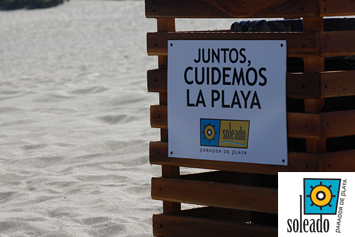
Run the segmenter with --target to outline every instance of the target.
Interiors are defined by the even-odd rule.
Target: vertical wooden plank
[[[157,32],[175,32],[175,18],[157,18]],[[166,165],[162,165],[162,176],[169,178],[179,178],[180,174],[180,169],[178,166]],[[181,204],[172,202],[163,201],[163,212],[171,214],[178,214],[181,210]],[[158,56],[158,68],[167,70],[167,64],[168,56]],[[159,92],[159,105],[167,105],[167,92]],[[161,129],[161,141],[168,141],[168,129]]]
[[[324,24],[323,17],[303,17],[303,26],[304,32],[316,32],[316,51],[319,56],[320,54],[320,34],[324,29]],[[304,58],[304,72],[312,73],[317,72],[324,72],[324,57],[317,56],[310,58]],[[307,152],[312,153],[321,153],[326,152],[326,139],[311,138],[307,138],[306,141],[306,146]],[[322,108],[324,105],[324,99],[305,99],[305,113],[320,113]],[[324,171],[324,167],[320,166],[318,171]]]
[[[175,32],[175,19],[173,18],[158,18],[157,21],[157,31],[160,32]],[[168,57],[166,56],[158,56],[158,68],[161,69],[167,69],[167,63]],[[167,93],[165,92],[160,92],[159,95],[159,104],[162,105],[167,105]],[[164,130],[166,129],[161,129],[161,141],[168,141],[168,132]]]
[[[157,31],[160,32],[175,32],[175,19],[173,18],[158,18],[157,21]],[[158,68],[161,69],[167,69],[167,56],[158,56]],[[160,105],[167,105],[167,94],[163,92],[161,92],[160,94],[159,92],[160,101]]]
[[[157,31],[160,32],[175,32],[175,18],[157,18]]]

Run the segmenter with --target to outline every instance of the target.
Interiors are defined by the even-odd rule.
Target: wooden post
[[[157,32],[175,32],[175,18],[157,18]],[[179,178],[180,174],[180,170],[178,166],[166,165],[162,165],[162,177],[169,178]],[[167,201],[163,201],[163,212],[169,214],[178,214],[181,210],[181,204]],[[158,68],[167,70],[167,64],[168,56],[158,56]],[[159,92],[159,105],[167,105],[167,92]],[[163,129],[162,127],[161,132],[161,141],[168,142],[168,129]]]
[[[317,55],[320,51],[320,44],[319,37],[320,39],[320,34],[324,29],[324,24],[323,17],[303,17],[303,26],[304,32],[315,32],[317,40],[316,41],[316,49]],[[315,56],[317,57],[304,58],[304,72],[324,72],[324,57]],[[319,139],[307,138],[306,141],[306,146],[307,152],[312,153],[322,153],[326,152],[326,140],[323,138]],[[320,113],[322,108],[324,105],[324,98],[319,99],[305,99],[305,113]]]

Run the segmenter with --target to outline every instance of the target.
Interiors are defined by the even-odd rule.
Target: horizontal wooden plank
[[[170,40],[287,40],[287,53],[288,57],[313,57],[317,56],[328,57],[355,55],[355,46],[354,41],[355,35],[355,31],[334,31],[320,32],[320,40],[321,41],[316,41],[316,33],[312,32],[301,32],[287,33],[281,32],[277,33],[273,32],[264,33],[250,32],[243,33],[226,31],[193,31],[189,32],[156,32],[147,34],[147,51],[148,55],[167,55],[167,41]],[[320,49],[318,52],[315,46],[317,42],[320,44]]]
[[[320,7],[320,12],[321,16],[338,16],[355,15],[355,2],[352,0],[321,0],[323,1],[319,1]]]
[[[320,75],[317,73],[287,73],[286,80],[286,93],[288,98],[316,99],[320,98]],[[148,86],[148,92],[167,92],[167,70],[163,69],[156,69],[154,70],[149,70],[147,74]]]
[[[326,57],[343,56],[354,55],[355,53],[355,43],[354,45],[355,39],[355,31],[351,30],[353,31],[341,31],[321,32],[320,34],[321,40],[320,38],[321,56]]]
[[[270,236],[270,237],[278,235],[277,227],[272,227],[266,226],[232,222],[213,220],[206,219],[186,216],[178,216],[163,214],[158,214],[153,216],[153,234],[156,236],[169,236],[194,237],[217,236],[236,236],[251,237]]]
[[[165,69],[156,69],[152,70],[148,70],[147,75],[147,82],[148,82],[147,86],[148,92],[167,92],[167,70]]]
[[[287,113],[287,128],[289,137],[298,138],[318,138],[322,137],[322,134],[320,120],[320,114],[294,113]],[[151,127],[158,128],[168,128],[167,119],[167,106],[156,105],[152,105],[150,109],[151,113]]]
[[[233,209],[252,211],[271,213],[277,213],[278,209],[278,194],[277,189],[258,187],[254,187],[243,185],[227,184],[223,183],[189,180],[166,178],[152,178],[151,195],[153,199],[173,202],[194,204]]]
[[[149,18],[170,17],[177,18],[256,18],[275,18],[280,17],[293,18],[305,16],[314,16],[320,13],[316,7],[315,0],[300,0],[296,1],[292,0],[258,0],[250,1],[236,0],[232,1],[226,0],[145,0],[146,8],[145,6],[146,17]]]
[[[220,182],[234,184],[244,185],[248,185],[250,180],[247,173],[236,172],[222,171],[208,171],[204,172],[194,173],[190,174],[180,175],[179,178],[191,180],[196,180],[216,182]],[[274,187],[272,186],[264,186],[267,187]],[[263,185],[258,185],[261,186]]]
[[[344,151],[334,152],[329,153],[325,153],[324,156],[325,172],[355,172],[355,150],[348,150]]]
[[[322,170],[323,168],[322,156],[318,154],[303,153],[293,152],[289,152],[288,157],[288,166],[283,166],[259,164],[244,163],[215,161],[207,160],[191,159],[168,157],[168,142],[151,142],[149,156],[151,164],[164,165],[172,165],[184,167],[199,168],[210,169],[214,169],[226,171],[239,172],[266,174],[277,175],[278,172],[317,172]]]
[[[336,71],[332,72],[323,72],[319,75],[321,75],[321,94],[323,98],[331,97],[350,96],[355,95],[355,71]]]
[[[274,32],[270,33],[244,33],[225,31],[205,31],[201,32],[194,31],[190,32],[163,32],[147,33],[147,51],[148,55],[168,55],[167,44],[167,40],[287,40],[287,53],[288,57],[312,57],[316,56],[316,46],[315,48],[316,37],[314,32],[276,33]]]
[[[339,137],[355,135],[355,110],[349,110],[347,111],[343,111],[324,113],[323,112],[322,117],[324,132],[324,137],[326,138]]]
[[[148,70],[147,73],[147,84],[148,92],[167,92],[167,70],[165,69],[157,69],[153,70]]]
[[[216,220],[221,220],[231,222],[244,223],[249,222],[249,224],[252,220],[251,212],[249,211],[230,209],[211,207],[197,207],[199,208],[187,209],[183,210],[178,214],[183,216],[200,218]]]
[[[287,73],[286,78],[286,92],[287,98],[313,99],[317,99],[321,98],[320,81],[320,75],[317,73]]]
[[[298,113],[292,113],[288,112],[287,115],[287,135],[288,137],[297,138],[322,138],[321,122],[320,118],[320,114]]]
[[[167,106],[161,105],[152,105],[150,108],[150,115],[151,127],[156,128],[160,128],[164,129],[168,128],[167,113]]]

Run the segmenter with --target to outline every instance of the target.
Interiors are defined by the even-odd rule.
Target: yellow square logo
[[[249,127],[250,121],[227,120],[221,120],[220,128],[219,141],[219,146],[222,147],[248,148],[248,145]]]

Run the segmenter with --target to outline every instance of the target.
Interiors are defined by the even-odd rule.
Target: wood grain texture
[[[319,7],[321,16],[339,16],[354,15],[355,13],[355,2],[352,0],[321,0],[323,1],[319,1],[320,6]]]
[[[186,203],[233,209],[273,213],[277,213],[278,209],[277,200],[278,196],[277,189],[270,188],[254,187],[242,185],[238,185],[205,181],[179,179],[165,178],[153,178],[152,180],[151,195],[153,199],[175,202]]]
[[[293,17],[297,18],[305,16],[316,16],[320,10],[316,8],[315,0],[300,0],[296,1],[292,0],[256,0],[252,1],[234,0],[233,1],[229,0],[145,0],[145,13],[147,18],[171,17],[176,18],[256,18],[254,17],[263,18],[269,18],[284,17],[291,18]]]
[[[355,150],[345,150],[347,151],[343,151],[328,153],[324,154],[325,173],[326,172],[355,172]]]
[[[191,159],[168,157],[168,142],[151,142],[149,156],[151,164],[162,165],[175,165],[184,167],[199,168],[210,169],[214,169],[226,171],[239,172],[266,174],[277,175],[278,172],[315,172],[323,170],[323,165],[322,156],[319,154],[312,154],[297,152],[288,152],[288,165],[286,166],[271,165],[259,164],[243,163],[235,162],[228,162],[205,160]]]
[[[316,36],[315,32],[301,33],[242,33],[226,31],[209,31],[199,32],[195,32],[180,32],[166,33],[162,32],[148,33],[147,36],[147,51],[148,55],[167,55],[168,51],[167,46],[168,40],[287,40],[287,53],[288,57],[316,57],[316,46],[315,44],[316,40]]]
[[[204,218],[200,218],[187,216],[177,216],[162,214],[158,214],[153,216],[153,234],[156,236],[195,237],[218,236],[230,237],[234,236],[253,237],[267,236],[270,237],[277,237],[278,233],[277,231],[277,227],[273,227],[258,225],[244,224],[246,223],[231,222],[216,220],[212,220]]]
[[[348,111],[331,112],[322,114],[323,127],[324,131],[324,137],[326,138],[339,137],[355,135],[355,110],[346,110]]]
[[[288,137],[297,138],[319,138],[323,137],[323,132],[321,128],[321,118],[320,114],[302,113],[289,113],[291,112],[287,113],[287,135]]]
[[[321,32],[320,36],[321,38],[320,40],[321,54],[324,58],[325,57],[346,56],[355,54],[355,30],[350,30],[352,31],[339,31],[325,32]]]
[[[319,57],[303,57],[304,65],[304,73],[318,73],[324,71],[324,58],[321,52],[322,39],[321,34],[324,29],[324,21],[323,17],[305,17],[302,19],[303,25],[303,32],[314,32],[316,37],[316,54],[321,56]],[[322,153],[326,151],[326,140],[321,136],[323,132],[320,125],[318,127],[320,136],[316,138],[306,138],[306,148],[307,152],[314,153]],[[321,112],[321,110],[324,105],[324,99],[323,98],[319,99],[305,99],[304,102],[305,113],[313,113],[317,114]]]
[[[311,99],[314,99],[321,98],[321,79],[319,74],[317,73],[287,73],[286,76],[286,94],[287,98]]]
[[[190,209],[186,209],[181,212],[181,215],[189,217],[202,218],[207,219],[218,220],[222,220],[224,221],[242,223],[251,222],[252,217],[251,216],[251,212],[249,211],[230,209],[211,207],[198,207],[196,208]]]
[[[157,32],[175,32],[175,18],[158,18],[157,21]],[[168,165],[162,165],[162,177],[177,178],[180,176],[180,169],[178,166]],[[167,201],[163,201],[163,212],[171,214],[179,214],[181,210],[181,204],[179,203],[171,202]],[[167,70],[167,60],[168,60],[167,56],[161,55],[158,58],[158,66],[160,70]],[[159,105],[167,105],[167,92],[159,92]],[[160,133],[161,137],[161,141],[168,141],[168,130],[162,127]]]
[[[167,92],[167,69],[156,69],[154,70],[148,70],[147,73],[147,86],[148,92]]]
[[[167,111],[167,106],[161,105],[152,105],[150,108],[150,115],[151,127],[154,128],[161,128],[166,129],[168,128]]]
[[[322,72],[321,75],[321,94],[323,98],[334,97],[347,96],[351,96],[355,95],[355,71],[335,71],[331,72]]]

